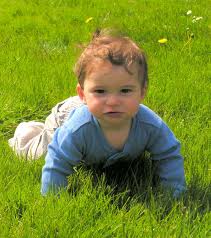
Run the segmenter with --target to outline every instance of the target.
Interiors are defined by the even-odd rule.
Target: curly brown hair
[[[138,65],[139,79],[142,87],[146,88],[148,85],[148,68],[146,58],[143,50],[139,48],[137,44],[128,37],[122,35],[122,34],[110,29],[105,29],[103,30],[96,30],[91,41],[81,54],[75,66],[74,70],[76,75],[79,83],[83,88],[83,84],[89,70],[90,66],[93,62],[97,58],[110,61],[114,65],[118,65],[123,66],[128,73],[132,74],[128,67],[135,63]]]

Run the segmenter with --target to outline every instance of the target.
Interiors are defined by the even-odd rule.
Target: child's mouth
[[[109,112],[105,113],[105,114],[110,117],[117,118],[121,116],[122,114],[122,112]]]

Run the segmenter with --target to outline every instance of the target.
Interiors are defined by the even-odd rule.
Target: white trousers
[[[46,118],[45,123],[33,121],[25,122],[20,123],[17,127],[14,134],[13,138],[9,139],[9,146],[14,150],[16,154],[28,160],[38,159],[41,156],[46,154],[48,145],[51,141],[54,133],[56,129],[62,125],[68,117],[70,111],[75,108],[80,107],[83,103],[78,96],[74,96],[67,99],[59,103],[54,107],[53,107],[50,115]]]

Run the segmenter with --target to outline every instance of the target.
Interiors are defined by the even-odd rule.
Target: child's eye
[[[105,93],[105,90],[101,89],[96,89],[98,90],[93,91],[98,94],[102,94]]]
[[[123,89],[122,88],[121,93],[126,94],[132,92],[132,90],[130,89]]]

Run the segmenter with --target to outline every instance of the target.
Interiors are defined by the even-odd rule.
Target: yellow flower
[[[187,16],[191,15],[192,13],[191,9],[190,11],[189,9],[186,14],[187,14]]]
[[[85,23],[88,23],[93,20],[93,17],[89,17],[91,18],[86,19]]]
[[[165,38],[161,39],[157,41],[161,44],[163,44],[167,43],[168,40]]]

